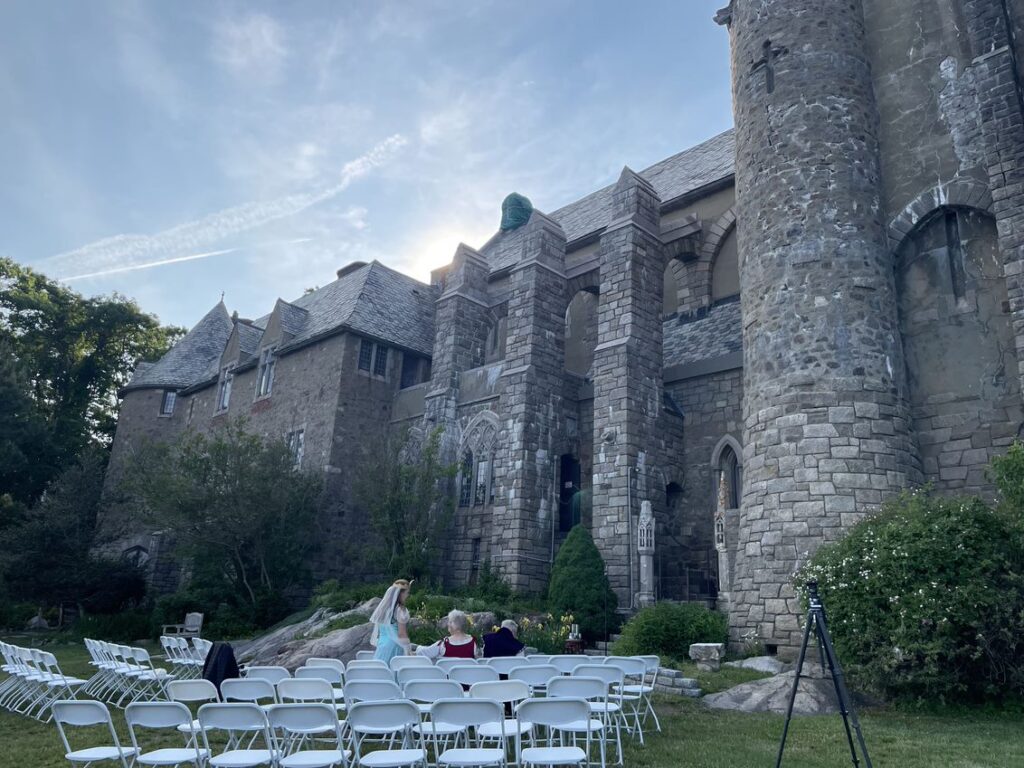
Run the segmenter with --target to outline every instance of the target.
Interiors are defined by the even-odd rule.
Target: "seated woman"
[[[457,610],[452,610],[447,617],[448,636],[429,646],[420,647],[416,652],[431,659],[444,658],[460,658],[473,659],[481,654],[472,635],[468,633],[469,623],[468,618],[464,612]]]
[[[525,645],[517,639],[518,625],[513,620],[505,620],[497,631],[483,636],[484,651],[483,655],[488,658],[499,657],[511,657],[524,655]]]

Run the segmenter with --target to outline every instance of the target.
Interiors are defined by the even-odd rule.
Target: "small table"
[[[582,639],[566,639],[564,650],[566,654],[575,655],[583,654],[583,646]]]

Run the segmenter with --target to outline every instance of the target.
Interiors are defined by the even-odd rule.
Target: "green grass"
[[[964,710],[922,713],[885,709],[862,712],[863,729],[874,765],[881,768],[987,768],[1024,765],[1024,716],[1019,712]],[[758,768],[773,765],[783,720],[777,715],[748,715],[707,709],[698,701],[658,696],[656,704],[664,728],[661,734],[650,733],[646,747],[627,745],[626,764],[629,768]],[[0,767],[67,768],[55,726],[0,711]],[[788,768],[828,768],[851,765],[839,716],[794,719],[784,765]],[[68,674],[89,676],[88,658],[81,645],[49,645]],[[698,674],[684,663],[680,665],[686,674],[699,678],[706,690],[719,689],[757,676],[746,670]],[[121,711],[112,710],[119,733],[126,738]]]

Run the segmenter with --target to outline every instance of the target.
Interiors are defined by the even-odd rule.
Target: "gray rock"
[[[338,630],[318,638],[290,643],[280,649],[279,654],[275,659],[266,661],[292,670],[303,665],[309,657],[323,657],[340,659],[346,663],[354,659],[358,651],[371,649],[369,642],[373,625],[368,622],[350,628]]]
[[[725,666],[737,668],[748,669],[775,675],[779,674],[788,670],[792,666],[773,656],[759,656],[724,663]]]
[[[373,598],[352,609],[340,613],[320,609],[304,621],[282,627],[246,643],[235,644],[236,655],[240,661],[250,664],[279,664],[278,659],[290,644],[306,639],[320,632],[332,622],[339,618],[352,615],[365,615],[367,619],[379,602],[380,598]],[[309,657],[321,654],[310,653]]]
[[[748,712],[762,712],[785,713],[793,683],[794,672],[786,672],[773,677],[742,684],[725,691],[704,697],[704,701],[710,708]],[[835,690],[831,678],[816,675],[812,677],[802,676],[794,707],[794,714],[805,715],[832,714],[838,712]]]
[[[696,662],[697,668],[702,671],[708,671],[712,672],[720,670],[721,662],[725,655],[725,645],[721,643],[696,643],[689,646],[689,657]]]
[[[26,627],[27,629],[34,630],[48,629],[49,627],[47,620],[42,615],[36,615],[27,622]]]

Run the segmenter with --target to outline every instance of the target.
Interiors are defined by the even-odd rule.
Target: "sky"
[[[731,127],[728,34],[711,20],[722,0],[519,0],[515,2],[412,0],[257,2],[94,0],[74,3],[36,0],[0,4],[0,254],[36,269],[86,295],[122,294],[168,323],[190,327],[220,299],[247,318],[269,313],[276,298],[295,299],[307,288],[327,284],[347,262],[376,259],[426,282],[431,269],[449,262],[459,241],[480,247],[497,230],[502,199],[513,190],[529,197],[537,209],[549,212],[615,180],[624,165],[639,170]]]

